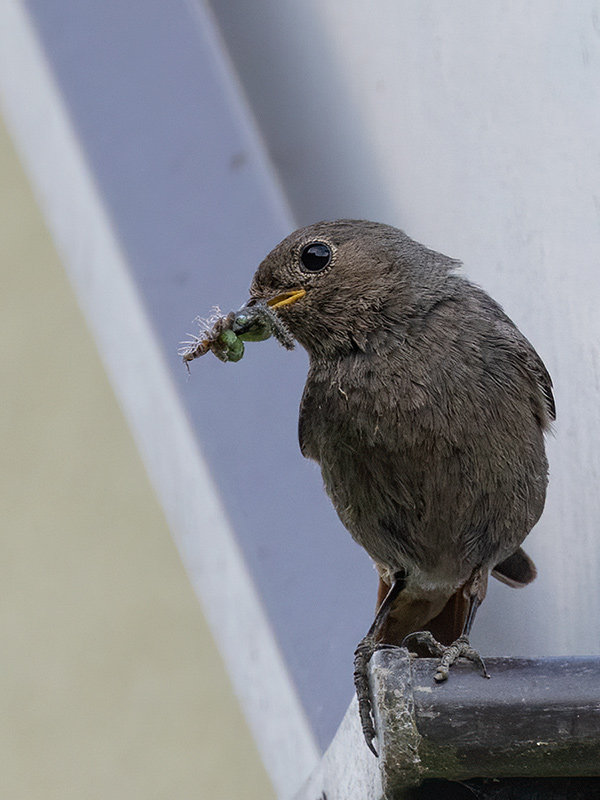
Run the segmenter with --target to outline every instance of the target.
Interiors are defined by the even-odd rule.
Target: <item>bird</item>
[[[497,302],[461,273],[461,262],[421,245],[398,228],[370,221],[346,219],[314,223],[290,234],[262,260],[252,280],[247,308],[264,306],[309,354],[309,369],[300,407],[298,434],[302,454],[320,465],[324,487],[343,525],[372,558],[379,576],[376,615],[372,626],[355,651],[354,676],[362,728],[367,745],[377,755],[373,741],[376,736],[367,677],[367,662],[378,647],[403,645],[440,658],[434,680],[444,681],[452,664],[461,656],[473,661],[487,678],[484,662],[468,641],[475,614],[485,596],[490,573],[511,587],[523,587],[536,577],[536,567],[520,545],[543,513],[548,479],[544,439],[556,416],[551,377],[538,354]]]

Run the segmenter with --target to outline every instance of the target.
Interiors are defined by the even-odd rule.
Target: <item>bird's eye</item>
[[[305,246],[301,252],[300,257],[302,268],[305,272],[316,273],[322,271],[331,263],[332,255],[331,249],[328,245],[321,242],[314,242]]]

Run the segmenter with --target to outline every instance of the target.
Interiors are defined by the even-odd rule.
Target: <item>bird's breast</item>
[[[542,433],[522,416],[504,412],[497,399],[494,407],[471,386],[455,386],[441,379],[422,384],[409,373],[346,373],[334,368],[309,375],[301,406],[299,431],[302,453],[320,464],[324,485],[343,524],[376,562],[392,568],[418,569],[436,584],[446,581],[445,569],[454,575],[479,563],[492,562],[506,547],[516,549],[542,512],[547,468],[543,452]],[[468,393],[469,403],[462,399]]]

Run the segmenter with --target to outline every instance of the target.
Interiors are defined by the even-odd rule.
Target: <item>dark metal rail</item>
[[[386,796],[406,796],[406,788],[418,786],[427,779],[444,779],[462,782],[468,797],[558,797],[548,780],[539,781],[546,786],[542,793],[535,793],[535,779],[582,777],[588,778],[600,775],[600,657],[582,657],[531,659],[486,659],[491,680],[486,680],[468,663],[454,665],[448,682],[440,685],[432,681],[436,662],[431,659],[412,659],[404,649],[379,651],[372,659],[370,677],[375,706],[380,758]],[[434,790],[434,784],[425,783],[415,797],[464,796],[460,794],[444,794],[443,785],[436,780],[435,795],[422,793]],[[517,778],[521,781],[506,781],[507,793],[500,795],[504,781],[486,785],[485,779]],[[579,786],[595,786],[589,797],[600,797],[600,782],[586,780]],[[571,796],[587,796],[577,794],[578,781],[573,781]]]

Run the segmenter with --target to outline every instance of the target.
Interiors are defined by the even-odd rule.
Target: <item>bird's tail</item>
[[[469,609],[469,595],[462,586],[449,598],[442,596],[425,600],[417,600],[407,597],[401,592],[398,596],[381,631],[380,642],[399,645],[408,634],[427,629],[441,644],[451,644],[462,634]],[[494,577],[512,587],[518,588],[526,585],[535,579],[537,572],[532,559],[520,547],[517,551],[497,565],[491,572]],[[378,608],[391,587],[380,578],[378,597]]]
[[[520,546],[517,551],[497,565],[492,571],[492,575],[499,580],[514,588],[520,588],[531,582],[536,578],[537,572],[534,562]]]
[[[460,636],[468,613],[469,602],[461,587],[449,599],[444,595],[421,600],[408,597],[402,593],[397,597],[382,628],[379,639],[382,643],[400,645],[408,634],[418,631],[429,630],[440,643],[448,645]],[[389,585],[380,578],[378,597],[378,608],[389,589]]]

